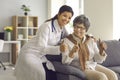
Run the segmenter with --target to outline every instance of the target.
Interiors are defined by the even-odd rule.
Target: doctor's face
[[[70,12],[64,11],[66,12],[64,12],[60,14],[58,14],[58,24],[59,24],[61,28],[70,22],[70,21],[72,17],[72,13]]]

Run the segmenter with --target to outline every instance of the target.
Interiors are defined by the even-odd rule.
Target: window
[[[118,0],[113,0],[113,39],[120,39],[120,33],[119,29],[120,25],[120,13],[119,9],[120,5],[120,1]]]
[[[71,6],[74,12],[74,17],[73,15],[71,22],[66,26],[70,26],[71,27],[66,27],[69,33],[72,33],[73,31],[73,26],[72,28],[73,20],[74,18],[79,15],[84,13],[83,8],[84,10],[83,5],[83,0],[65,0],[65,4]]]

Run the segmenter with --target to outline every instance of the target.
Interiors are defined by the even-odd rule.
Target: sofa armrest
[[[55,61],[53,62],[52,62],[55,68],[56,72],[68,75],[73,75],[78,77],[83,80],[87,79],[86,78],[85,74],[83,73],[85,72],[83,72],[79,69],[72,66],[63,64],[61,62],[57,62]]]

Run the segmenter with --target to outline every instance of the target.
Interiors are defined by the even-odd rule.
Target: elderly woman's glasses
[[[86,28],[81,26],[76,25],[75,28],[83,30],[86,30]]]

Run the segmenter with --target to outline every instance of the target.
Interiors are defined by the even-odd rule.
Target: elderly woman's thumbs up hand
[[[104,55],[103,52],[104,51],[107,49],[107,46],[105,42],[104,42],[99,39],[98,44],[99,42],[99,46],[100,54],[103,55]]]
[[[74,53],[76,53],[79,49],[78,43],[76,44],[75,44],[69,54],[69,57],[73,58],[74,57]]]

